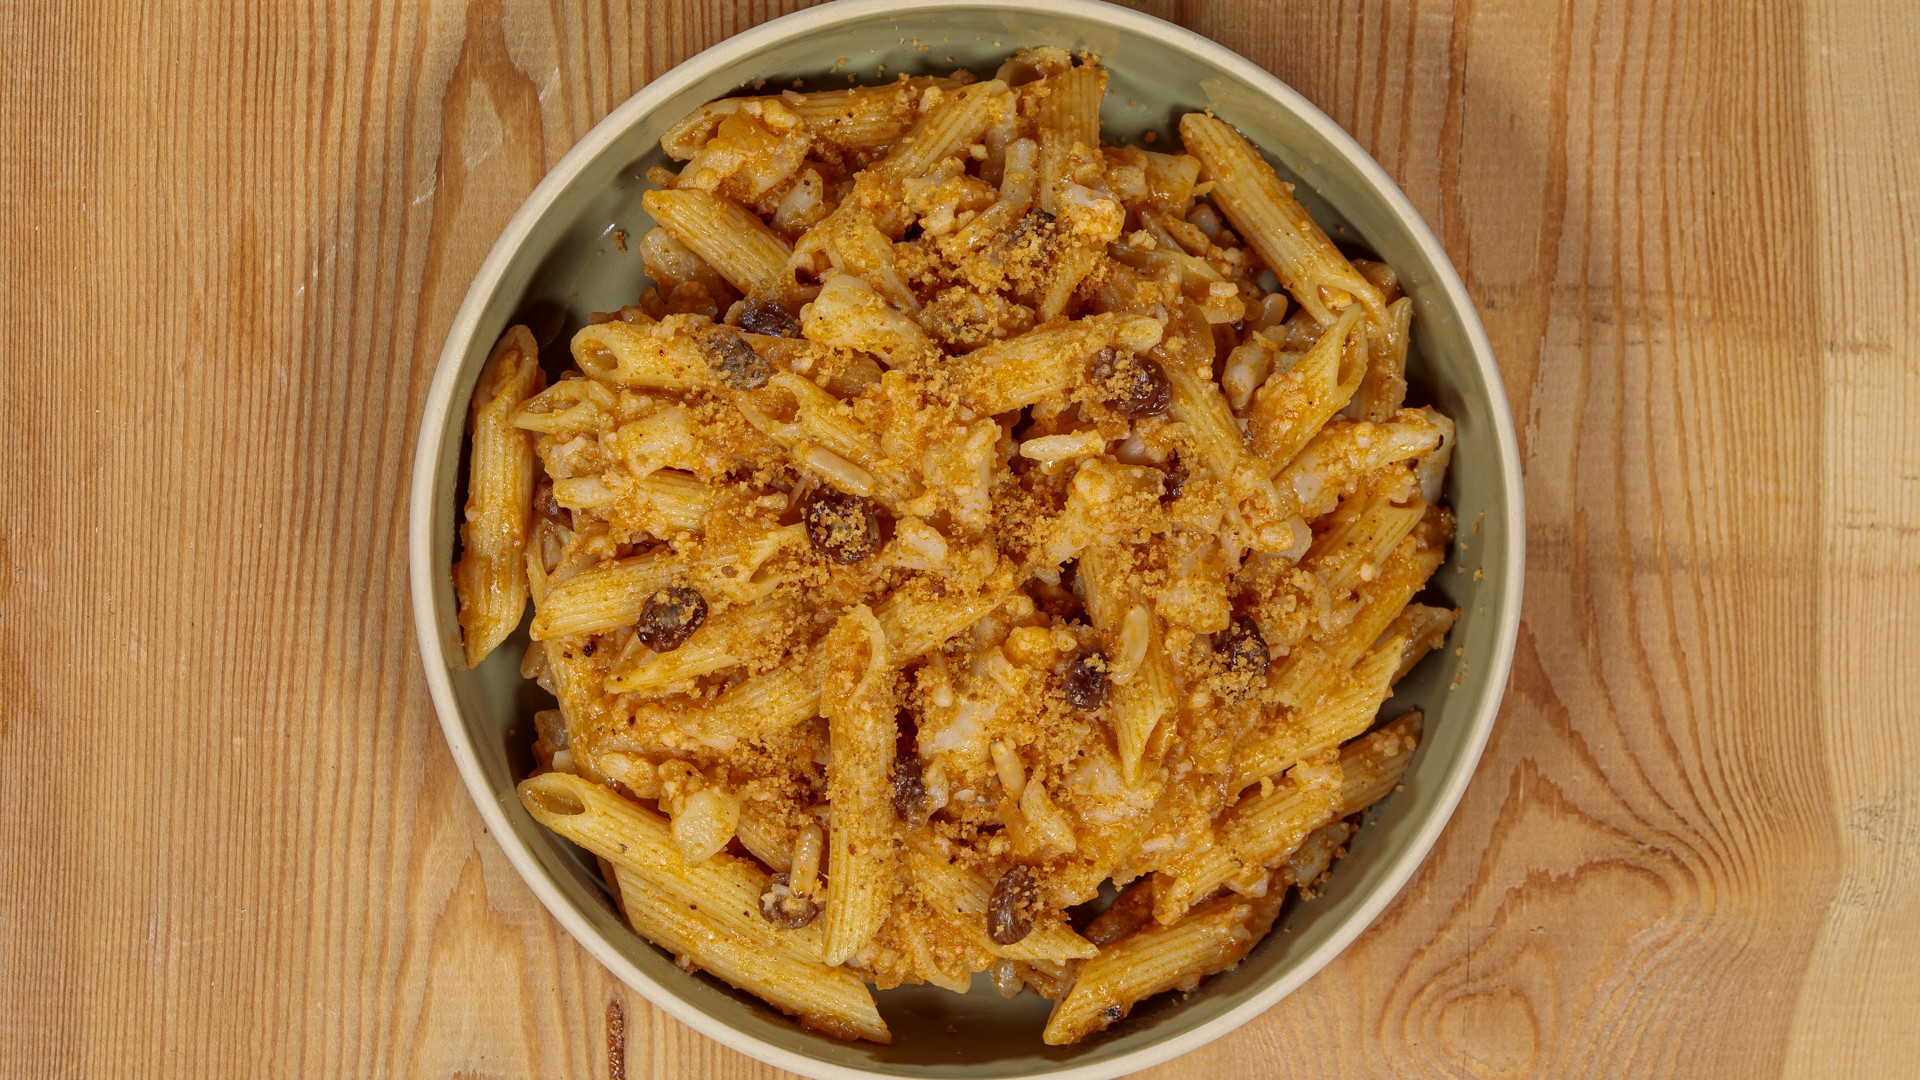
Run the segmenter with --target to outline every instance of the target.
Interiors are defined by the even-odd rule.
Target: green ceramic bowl
[[[1522,490],[1512,421],[1489,345],[1457,273],[1403,194],[1350,137],[1297,93],[1232,51],[1173,24],[1092,0],[846,0],[768,22],[705,51],[646,86],[593,129],[534,191],[494,245],[455,317],[431,387],[418,439],[410,512],[410,562],[418,638],[429,687],[455,760],[488,826],[520,874],[564,927],[616,975],[680,1021],[752,1057],[814,1077],[1111,1077],[1155,1064],[1217,1038],[1265,1010],[1317,972],[1388,905],[1436,840],[1465,788],[1494,723],[1516,635],[1522,578]],[[584,855],[535,824],[516,802],[513,785],[527,770],[534,692],[516,675],[522,635],[472,672],[461,666],[451,578],[464,414],[485,355],[506,326],[535,312],[569,332],[591,312],[629,303],[646,284],[639,255],[612,242],[614,229],[637,238],[652,224],[641,208],[644,169],[665,160],[658,143],[663,130],[698,105],[763,80],[772,85],[968,67],[988,73],[1015,47],[1052,43],[1098,54],[1112,74],[1103,117],[1108,138],[1172,133],[1179,114],[1205,108],[1236,125],[1267,153],[1334,237],[1370,249],[1395,268],[1417,307],[1410,373],[1414,402],[1434,404],[1458,422],[1458,443],[1446,492],[1461,521],[1461,543],[1434,583],[1463,613],[1449,643],[1405,680],[1391,708],[1424,707],[1428,731],[1401,789],[1382,803],[1318,900],[1290,903],[1281,925],[1235,970],[1210,979],[1196,993],[1146,1002],[1113,1030],[1071,1047],[1046,1047],[1039,1038],[1049,1004],[1027,994],[1009,1001],[983,987],[964,997],[925,987],[881,992],[880,1009],[897,1037],[890,1047],[844,1044],[803,1029],[751,998],[702,975],[690,975],[625,926]]]

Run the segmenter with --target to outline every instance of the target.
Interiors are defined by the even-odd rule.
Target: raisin
[[[681,647],[702,624],[707,614],[707,604],[699,592],[688,587],[669,587],[655,592],[645,601],[635,632],[640,642],[657,653],[669,652]]]
[[[988,915],[989,936],[994,943],[1005,946],[1018,943],[1031,933],[1034,922],[1034,909],[1038,900],[1038,891],[1030,870],[1024,864],[1016,864],[1001,875],[992,893]]]
[[[1037,208],[1028,211],[1015,226],[1012,239],[1017,243],[1031,236],[1039,236],[1044,237],[1051,233],[1056,222],[1056,216],[1046,210]]]
[[[821,912],[821,906],[814,898],[794,892],[791,887],[790,874],[783,872],[771,875],[767,889],[760,897],[760,909],[763,917],[778,929],[789,930],[802,928],[813,922]]]
[[[1167,464],[1163,487],[1159,500],[1163,506],[1176,501],[1181,497],[1185,484],[1189,478],[1189,470],[1177,453],[1170,457]]]
[[[752,390],[765,386],[771,374],[771,365],[754,350],[738,331],[730,327],[715,327],[704,341],[710,368],[723,374],[729,386],[739,390]]]
[[[915,751],[908,751],[896,756],[893,771],[893,804],[899,818],[911,827],[925,822],[929,815],[931,801],[925,788],[923,763]]]
[[[533,504],[537,516],[567,526],[571,525],[570,512],[560,505],[555,497],[551,478],[542,476],[535,488]]]
[[[794,313],[778,300],[769,297],[755,296],[746,300],[739,316],[739,327],[747,332],[770,336],[796,338],[801,337],[801,326]]]
[[[1087,644],[1078,649],[1069,660],[1064,679],[1064,688],[1067,699],[1075,708],[1085,711],[1096,710],[1106,703],[1110,690],[1109,669],[1110,663],[1106,654],[1098,646]]]
[[[1118,364],[1118,353],[1110,345],[1100,349],[1090,358],[1086,375],[1087,381],[1097,387],[1102,387],[1112,379]]]
[[[804,524],[812,547],[821,555],[835,562],[851,564],[874,554],[880,546],[879,518],[866,498],[822,486],[814,489],[807,497],[803,511]]]
[[[1214,649],[1224,658],[1230,683],[1235,688],[1235,698],[1245,698],[1262,684],[1270,661],[1267,645],[1255,621],[1248,615],[1235,616],[1229,627],[1214,636]]]
[[[1136,356],[1132,360],[1129,370],[1121,372],[1127,378],[1126,389],[1122,395],[1107,402],[1121,416],[1130,419],[1142,419],[1166,414],[1171,405],[1171,385],[1165,371],[1157,361],[1147,357]]]

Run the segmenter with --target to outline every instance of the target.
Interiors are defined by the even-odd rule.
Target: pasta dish
[[[1440,501],[1454,424],[1403,399],[1412,304],[1391,268],[1337,248],[1251,143],[1211,114],[1182,116],[1176,149],[1100,142],[1107,73],[1094,59],[1044,47],[1015,53],[994,76],[906,77],[885,85],[714,100],[671,128],[662,144],[678,169],[652,169],[643,206],[657,225],[638,242],[652,286],[624,310],[596,315],[564,345],[569,369],[549,382],[533,332],[514,325],[492,351],[472,397],[468,486],[455,579],[466,662],[477,665],[533,612],[521,670],[557,702],[535,717],[537,770],[518,789],[532,816],[597,857],[612,896],[636,931],[680,959],[833,1036],[888,1041],[871,989],[926,982],[963,993],[982,971],[1000,991],[1050,998],[1047,1043],[1073,1043],[1120,1020],[1140,1001],[1233,967],[1269,932],[1290,889],[1310,893],[1413,756],[1421,715],[1379,716],[1396,683],[1449,633],[1457,612],[1416,600],[1449,547],[1454,519]]]

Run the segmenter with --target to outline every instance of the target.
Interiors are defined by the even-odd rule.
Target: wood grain
[[[588,1077],[625,1076],[779,1076],[681,1027],[615,982],[546,917],[485,833],[454,773],[420,681],[406,598],[404,495],[412,432],[444,328],[493,236],[548,167],[618,101],[693,52],[787,9],[785,4],[332,0],[312,5],[0,3],[0,237],[15,372],[1,401],[7,492],[0,527],[0,1075],[37,1077],[258,1076]],[[1401,901],[1323,976],[1241,1031],[1154,1076],[1897,1075],[1920,1054],[1920,1029],[1906,1020],[1920,980],[1920,746],[1902,690],[1920,632],[1920,270],[1916,270],[1920,11],[1905,3],[1523,0],[1235,1],[1140,5],[1229,44],[1299,88],[1361,138],[1434,224],[1484,312],[1522,428],[1530,512],[1527,618],[1503,722],[1456,820]]]

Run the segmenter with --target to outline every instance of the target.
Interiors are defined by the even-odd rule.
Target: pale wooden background
[[[0,197],[7,352],[0,546],[0,1075],[26,1077],[248,1076],[608,1077],[608,1004],[624,1005],[626,1076],[774,1076],[651,1010],[561,934],[506,865],[458,783],[423,690],[406,601],[404,494],[418,409],[447,323],[486,247],[529,188],[588,127],[654,74],[785,5],[488,0],[29,4],[0,0]],[[1434,856],[1388,915],[1325,973],[1262,1019],[1157,1076],[1897,1075],[1920,1056],[1920,733],[1903,690],[1920,640],[1920,251],[1920,11],[1909,3],[1534,0],[1243,1],[1150,5],[1271,68],[1357,134],[1435,225],[1485,314],[1521,425],[1530,506],[1527,617],[1504,716],[1473,788]]]

